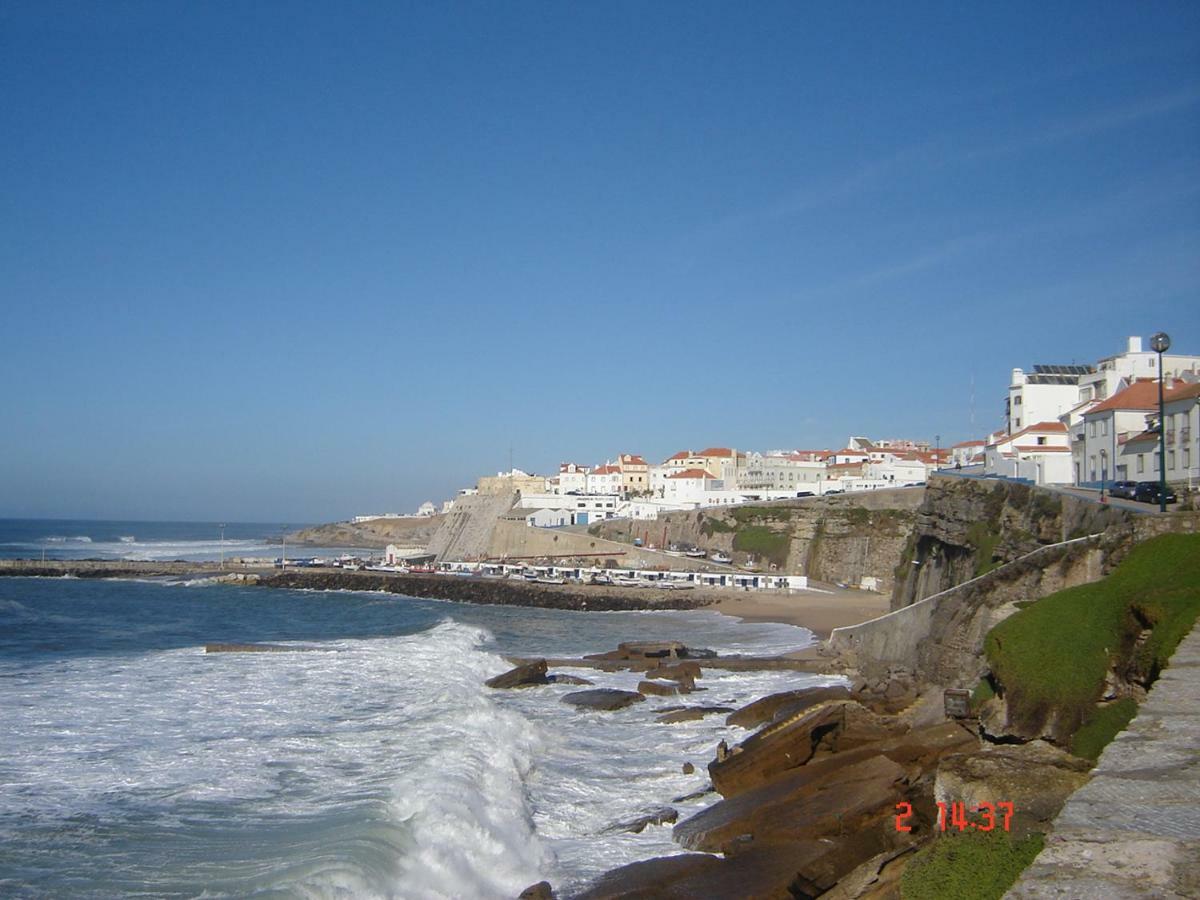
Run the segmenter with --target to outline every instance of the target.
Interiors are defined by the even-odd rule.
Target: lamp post
[[[1158,355],[1159,393],[1159,430],[1160,436],[1159,445],[1160,491],[1159,503],[1161,512],[1166,513],[1167,482],[1165,464],[1165,416],[1163,355],[1169,348],[1171,343],[1168,335],[1164,332],[1158,332],[1151,337],[1150,342],[1151,347]]]

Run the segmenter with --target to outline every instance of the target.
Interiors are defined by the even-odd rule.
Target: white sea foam
[[[712,796],[677,804],[675,798],[700,789],[717,741],[745,737],[719,715],[672,726],[654,722],[663,707],[682,704],[737,706],[768,692],[835,680],[790,672],[726,672],[706,669],[698,693],[682,698],[656,697],[616,713],[581,712],[559,701],[576,687],[558,684],[526,691],[492,691],[481,683],[510,665],[492,652],[488,630],[447,621],[418,635],[324,642],[328,652],[205,655],[197,648],[117,656],[50,658],[35,664],[0,661],[0,718],[5,724],[5,754],[0,760],[0,842],[20,849],[36,830],[77,836],[74,854],[55,843],[58,870],[91,884],[97,871],[119,871],[94,894],[186,892],[204,883],[210,896],[242,896],[258,892],[314,897],[509,897],[542,877],[569,891],[611,867],[678,851],[669,827],[651,826],[641,834],[607,833],[607,827],[649,805],[672,804],[684,818],[712,802]],[[714,612],[598,616],[538,611],[525,628],[549,655],[606,650],[616,638],[669,633],[725,651],[793,647],[808,636],[803,629],[742,623]],[[603,687],[634,688],[641,675],[574,670]],[[459,606],[455,614],[510,626],[505,610]],[[191,855],[161,834],[205,835]],[[3,600],[0,610],[19,617],[32,612],[26,604]],[[698,772],[683,776],[682,762],[693,761]]]

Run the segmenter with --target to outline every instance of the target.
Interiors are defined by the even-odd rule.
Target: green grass
[[[1091,716],[1101,696],[1106,674],[1113,665],[1124,675],[1147,684],[1153,681],[1200,614],[1200,535],[1167,534],[1138,545],[1105,580],[1055,593],[1009,617],[990,631],[984,644],[988,662],[1008,703],[1010,721],[1031,731],[1043,727],[1052,715],[1057,717],[1057,737],[1064,740]],[[1153,629],[1144,644],[1135,650],[1135,641],[1144,628]]]
[[[976,549],[976,560],[975,577],[982,575],[998,567],[1002,563],[993,559],[995,548],[1000,539],[1001,535],[991,531],[985,522],[975,522],[969,528],[966,535],[967,539]]]
[[[1044,836],[1037,832],[1018,840],[1003,831],[986,832],[969,832],[938,837],[929,845],[917,853],[905,869],[901,879],[901,900],[995,900],[1003,895],[1044,846]]]
[[[746,526],[738,531],[733,540],[733,549],[753,554],[757,557],[767,560],[782,568],[786,563],[791,541],[790,534],[776,532],[764,526]]]
[[[990,682],[985,678],[980,680],[976,687],[972,692],[970,699],[970,706],[972,710],[978,710],[982,705],[995,696],[995,691]]]
[[[729,509],[729,513],[740,526],[764,521],[790,521],[794,510],[789,507],[740,506]]]
[[[1073,736],[1070,747],[1072,753],[1077,756],[1095,761],[1104,749],[1120,731],[1124,729],[1137,713],[1137,703],[1130,698],[1123,698],[1112,703],[1098,707],[1089,720],[1078,729]]]
[[[700,530],[705,536],[710,537],[715,533],[731,533],[737,530],[735,526],[731,526],[718,519],[709,517],[704,519],[700,526]]]

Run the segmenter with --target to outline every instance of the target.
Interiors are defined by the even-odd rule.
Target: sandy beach
[[[806,592],[791,594],[764,592],[722,593],[721,599],[709,608],[750,621],[780,622],[809,628],[821,640],[827,639],[834,628],[857,624],[889,612],[890,597],[882,594],[822,586],[828,593]]]

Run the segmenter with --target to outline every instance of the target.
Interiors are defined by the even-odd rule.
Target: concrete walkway
[[[1104,751],[1090,781],[1070,798],[1055,821],[1044,849],[1005,898],[1163,898],[1169,900],[1200,897],[1200,624],[1183,641],[1131,724]]]

